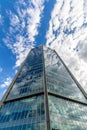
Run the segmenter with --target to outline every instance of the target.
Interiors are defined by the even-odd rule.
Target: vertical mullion
[[[45,112],[46,116],[46,120],[47,130],[50,130],[50,120],[49,111],[48,98],[48,94],[47,89],[46,78],[45,67],[45,63],[44,59],[45,61],[44,57],[43,46],[42,47],[42,52],[43,66],[43,74],[44,78],[43,76],[44,80],[43,79],[44,83],[44,98],[45,102],[44,100],[45,104],[45,108],[46,114]]]

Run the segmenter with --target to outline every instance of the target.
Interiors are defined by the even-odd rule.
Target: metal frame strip
[[[43,69],[44,75],[43,73],[44,77],[44,92],[45,100],[45,104],[46,116],[47,130],[50,130],[50,119],[49,110],[48,99],[48,95],[46,82],[46,78],[45,67],[45,63],[44,54],[43,45],[42,48],[43,58],[42,56],[43,60]]]

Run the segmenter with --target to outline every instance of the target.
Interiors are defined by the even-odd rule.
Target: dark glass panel
[[[49,96],[49,105],[50,117],[51,129],[58,130],[86,130],[87,128],[87,106],[80,104],[69,101],[59,98],[53,96]]]
[[[83,101],[87,101],[86,100],[82,93],[74,81],[71,77],[69,73],[66,69],[65,67],[57,55],[56,52],[48,48],[44,47],[44,52],[45,64],[46,74],[46,78],[48,90],[49,91],[59,94],[75,99]]]

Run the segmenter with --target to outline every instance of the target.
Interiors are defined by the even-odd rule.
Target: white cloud
[[[16,3],[15,8],[17,12],[17,14],[15,14],[11,11],[7,12],[9,16],[10,22],[9,32],[7,34],[6,38],[3,39],[3,40],[6,44],[7,48],[8,46],[16,56],[16,60],[17,58],[15,65],[16,67],[20,65],[23,61],[31,48],[35,45],[35,37],[38,33],[38,27],[40,26],[40,22],[42,15],[42,14],[44,7],[44,0],[34,0],[25,2],[24,0],[20,1],[20,0]]]
[[[4,71],[3,70],[0,66],[0,72]]]
[[[6,88],[3,92],[3,96],[4,95],[7,89]]]
[[[12,78],[11,77],[7,77],[5,81],[3,81],[5,82],[1,84],[0,87],[1,88],[5,88],[9,86],[12,80]]]
[[[11,23],[10,21],[10,25],[14,27],[15,26],[18,24],[19,24],[19,20],[18,16],[14,14],[11,12],[10,13],[10,17],[11,15],[10,19]]]
[[[49,28],[47,32],[46,37],[47,40],[46,45],[51,47],[52,48],[56,50],[61,57],[72,72],[78,80],[83,87],[87,90],[86,85],[87,87],[87,78],[86,80],[87,74],[87,27],[83,26],[83,25],[86,21],[87,15],[86,11],[87,12],[84,8],[85,5],[84,2],[87,3],[83,0],[72,0],[74,1],[68,0],[56,0],[56,3],[52,12],[50,21],[49,22]],[[85,8],[87,8],[86,6]]]
[[[83,61],[87,63],[87,37],[85,37],[83,41],[83,38],[82,41],[79,42],[78,46],[78,50],[80,50],[78,53],[79,58],[83,60]],[[86,29],[86,31],[87,31],[87,30]]]
[[[3,22],[3,18],[1,14],[0,15],[0,23],[2,26]]]
[[[86,23],[87,21],[87,0],[84,0],[84,11],[85,17],[84,18]]]

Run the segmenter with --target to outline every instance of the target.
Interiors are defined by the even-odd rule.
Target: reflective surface
[[[46,130],[46,121],[45,117],[44,100],[44,95],[40,96],[42,95],[36,96],[32,96],[32,94],[33,94],[44,91],[43,80],[43,69],[42,52],[42,47],[39,47],[32,49],[25,62],[19,74],[14,82],[14,83],[11,90],[8,95],[6,100],[9,102],[2,106],[2,107],[0,111],[0,130]],[[14,101],[10,102],[10,99],[15,99],[16,97],[17,100],[18,101]],[[25,96],[29,96],[27,95],[31,95],[30,97],[25,99]],[[21,97],[24,99],[17,99],[17,98]]]
[[[49,107],[50,115],[51,129],[54,130],[87,130],[87,106],[85,106],[81,104],[76,103],[69,101],[59,98],[53,96],[49,96]]]
[[[4,105],[2,107],[0,111],[0,130],[18,130],[16,129],[21,130],[46,130],[45,126],[46,126],[45,118],[44,101],[44,97],[43,95],[41,96],[37,96],[30,98],[22,100],[11,102]]]
[[[49,91],[59,94],[66,96],[70,98],[76,99],[82,101],[86,102],[86,100],[82,93],[74,81],[71,77],[69,73],[67,71],[63,64],[60,60],[55,51],[52,50],[48,48],[44,47],[44,51],[45,65],[46,76],[47,84],[48,91]]]
[[[87,130],[87,105],[83,105],[79,103],[78,104],[78,100],[82,102],[87,102],[84,96],[73,79],[72,78],[70,74],[54,50],[44,47],[42,47],[43,46],[32,49],[31,51],[18,74],[15,81],[14,82],[11,90],[8,94],[7,99],[8,103],[4,104],[0,110],[0,130],[47,130],[47,125],[49,124],[51,128],[49,129],[52,130]],[[42,93],[38,93],[43,91],[43,96]],[[58,99],[59,95],[61,95],[60,98],[59,97]],[[61,99],[64,98],[66,99]],[[50,117],[50,122],[49,120]]]
[[[39,48],[32,49],[32,50],[29,55],[26,62],[23,67],[22,70],[18,76],[9,95],[8,94],[7,100],[10,99],[12,99],[16,97],[16,98],[19,97],[31,94],[42,91],[43,89],[43,70],[42,55],[42,47],[37,47]]]

